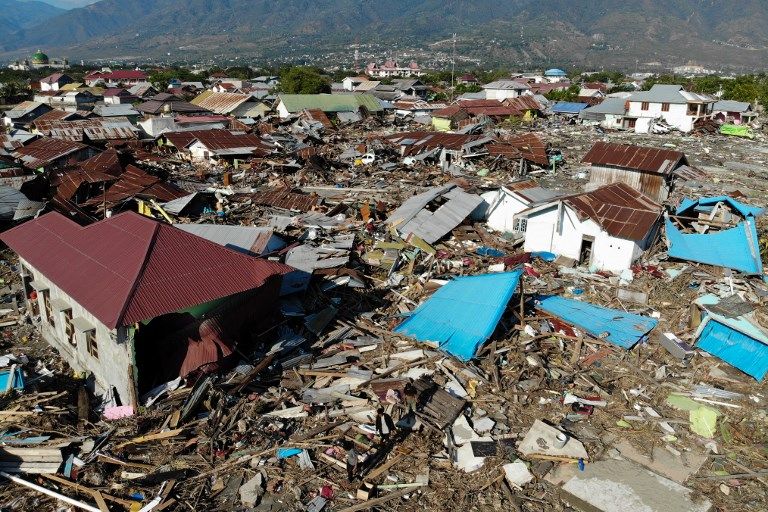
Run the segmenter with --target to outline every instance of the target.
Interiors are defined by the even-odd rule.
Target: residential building
[[[40,80],[40,89],[42,92],[57,91],[63,86],[74,82],[72,78],[65,74],[61,73],[54,73]]]
[[[582,163],[589,165],[590,177],[586,188],[587,192],[606,185],[620,182],[632,187],[655,201],[664,202],[673,190],[677,170],[689,164],[684,153],[664,148],[643,147],[633,145],[612,143],[599,141],[595,143],[587,154],[582,158]]]
[[[510,233],[524,235],[526,219],[518,219],[516,215],[541,203],[551,201],[560,194],[555,191],[541,187],[533,180],[521,180],[481,194],[485,203],[476,213],[486,220],[486,224],[492,229],[502,233]]]
[[[529,252],[546,251],[574,260],[593,270],[620,272],[630,268],[633,263],[639,259],[655,240],[662,211],[661,205],[624,183],[614,183],[589,192],[558,198],[519,213],[518,218],[525,219],[525,236],[524,251]]]
[[[369,94],[280,94],[276,102],[275,109],[281,118],[286,118],[296,115],[305,110],[320,110],[328,114],[333,114],[353,112],[379,113],[383,110],[381,104],[377,98]]]
[[[757,113],[753,111],[752,105],[747,102],[741,102],[729,100],[719,100],[713,106],[713,114],[715,119],[719,121],[738,125],[751,122],[757,117]]]
[[[41,170],[46,171],[88,159],[98,152],[94,149],[79,142],[53,138],[43,137],[35,140],[24,146],[17,149],[12,153],[15,158],[19,159],[24,167],[30,170]]]
[[[21,273],[27,297],[39,307],[40,315],[38,326],[44,339],[55,348],[74,370],[87,373],[95,391],[122,404],[138,407],[140,395],[157,385],[208,367],[214,369],[235,353],[235,347],[244,329],[271,323],[282,275],[289,267],[233,251],[197,236],[132,212],[127,212],[84,227],[54,211],[3,233],[0,238],[19,255]]]
[[[372,62],[368,64],[365,71],[368,76],[379,78],[421,76],[423,72],[420,67],[415,61],[411,61],[407,66],[401,66],[394,59],[389,59],[381,65]]]
[[[661,120],[672,127],[686,133],[691,132],[696,121],[700,119],[711,119],[713,115],[713,107],[716,101],[712,96],[685,91],[681,85],[654,84],[650,90],[634,93],[628,98],[628,108],[623,127],[638,133],[647,133],[651,131],[655,120]]]
[[[529,94],[531,89],[529,85],[522,82],[511,80],[498,80],[482,86],[485,92],[485,99],[502,101],[511,98],[515,98],[525,94]]]
[[[626,99],[617,97],[608,97],[598,104],[587,108],[580,111],[578,117],[585,124],[597,124],[603,128],[608,129],[622,129],[626,112]]]
[[[147,83],[149,78],[145,72],[138,70],[102,70],[89,73],[84,78],[86,85],[91,86],[99,84],[110,84],[130,86]]]
[[[45,103],[33,101],[25,101],[2,113],[2,117],[4,125],[9,128],[24,128],[29,126],[35,119],[52,110],[51,106]]]

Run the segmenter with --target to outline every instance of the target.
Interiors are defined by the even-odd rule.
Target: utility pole
[[[456,33],[453,34],[452,47],[451,72],[451,103],[454,99],[455,87],[455,68],[456,46]]]

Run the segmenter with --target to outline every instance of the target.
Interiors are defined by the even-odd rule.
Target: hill
[[[64,10],[40,1],[0,0],[0,32],[4,34],[10,34],[24,28],[28,28],[39,24],[51,18],[53,18],[65,12]]]
[[[763,0],[739,0],[737,10],[730,0],[641,0],[630,2],[607,0],[418,0],[279,0],[103,0],[86,7],[70,10],[42,23],[0,36],[0,43],[6,51],[42,47],[51,50],[62,50],[75,57],[124,57],[161,56],[168,52],[190,58],[205,56],[239,55],[246,58],[290,57],[336,51],[358,40],[396,50],[425,48],[458,33],[460,52],[493,63],[627,66],[653,61],[680,65],[691,59],[707,64],[749,68],[765,68],[768,55],[768,11]]]

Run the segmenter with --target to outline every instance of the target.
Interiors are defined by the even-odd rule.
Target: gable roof
[[[63,73],[54,73],[40,80],[40,83],[51,84],[57,83],[63,79],[70,80],[72,79],[69,76]]]
[[[25,167],[32,169],[43,167],[61,158],[84,149],[88,146],[72,141],[44,137],[34,141],[27,145],[17,149],[13,155],[20,159]]]
[[[277,100],[282,103],[289,113],[297,113],[304,110],[320,110],[333,113],[342,112],[358,112],[362,106],[370,112],[378,112],[382,110],[381,105],[377,98],[370,94],[280,94]]]
[[[126,212],[82,228],[61,214],[52,212],[1,234],[0,238],[32,266],[109,328],[128,325],[259,287],[272,276],[286,273],[290,268],[284,265],[254,258],[223,247],[197,236],[132,212]]]
[[[487,84],[483,86],[483,89],[500,90],[528,90],[531,88],[528,84],[511,80],[498,80]]]
[[[192,104],[218,114],[229,114],[246,101],[253,100],[252,95],[224,92],[216,92],[208,89],[190,101]]]
[[[629,101],[636,102],[663,103],[684,104],[691,102],[698,103],[715,102],[714,98],[708,95],[689,92],[685,91],[682,85],[654,84],[650,90],[633,93],[628,99]]]
[[[681,165],[687,165],[687,160],[683,152],[665,149],[597,141],[582,159],[582,163],[587,163],[595,165],[602,165],[658,174],[669,174]]]
[[[643,240],[656,224],[661,215],[662,209],[661,205],[630,186],[623,183],[613,183],[599,188],[593,191],[562,198],[563,202],[571,206],[580,217],[591,219],[612,236],[628,240],[637,241]]]
[[[714,104],[713,109],[714,111],[735,112],[744,112],[751,111],[752,107],[750,103],[746,102],[742,102],[730,100],[720,100]]]

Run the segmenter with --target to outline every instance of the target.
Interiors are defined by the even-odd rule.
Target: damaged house
[[[517,214],[544,202],[548,202],[558,196],[557,192],[541,187],[535,180],[524,180],[511,183],[496,190],[486,192],[481,195],[484,201],[481,211],[484,219],[490,228],[503,233],[515,233],[524,234],[525,229],[521,229],[521,219],[515,218]]]
[[[57,213],[50,213],[5,232],[0,238],[19,255],[21,272],[29,307],[39,312],[41,334],[75,370],[89,373],[96,390],[112,397],[119,404],[138,406],[139,395],[155,386],[180,376],[184,377],[206,366],[216,367],[234,353],[234,347],[244,334],[270,322],[282,276],[290,268],[227,249],[202,238],[132,212],[127,212],[84,227]]]
[[[623,183],[614,183],[586,193],[562,197],[539,205],[518,214],[521,231],[525,231],[524,251],[529,252],[545,251],[569,258],[592,269],[620,272],[629,268],[655,240],[662,209],[660,204]]]
[[[696,200],[684,199],[677,209],[674,215],[668,215],[666,221],[666,233],[669,257],[727,268],[753,275],[763,275],[763,269],[756,223],[756,218],[764,213],[763,209],[743,204],[727,195]]]
[[[681,85],[654,84],[650,90],[634,93],[627,99],[627,113],[622,127],[640,133],[665,133],[671,128],[686,133],[693,131],[694,123],[700,119],[711,119],[713,115],[713,107],[716,101],[712,96],[685,91]],[[657,129],[658,124],[664,125]]]
[[[685,153],[667,149],[603,142],[599,141],[595,143],[587,154],[582,158],[582,163],[589,165],[590,175],[586,190],[590,191],[609,184],[620,182],[628,185],[654,200],[661,202],[665,201],[673,190],[676,173],[689,165]]]

